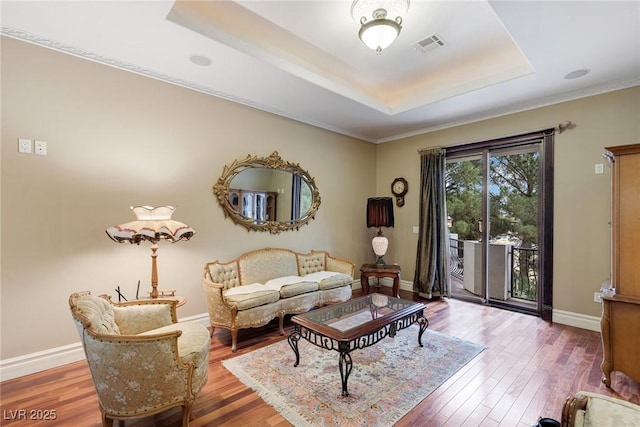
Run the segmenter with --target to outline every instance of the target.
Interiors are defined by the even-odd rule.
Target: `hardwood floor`
[[[612,376],[612,391],[602,385],[600,367],[602,352],[599,333],[566,326],[547,323],[536,317],[472,304],[456,300],[438,300],[427,304],[426,317],[430,320],[429,328],[484,345],[488,348],[436,390],[395,425],[402,427],[413,426],[497,426],[520,427],[534,426],[540,416],[560,419],[562,405],[567,397],[580,390],[593,391],[640,404],[640,386],[617,371]],[[6,426],[101,426],[97,400],[85,361],[0,383],[1,425]],[[198,395],[193,407],[191,426],[273,426],[282,427],[292,425],[225,369],[220,362],[283,339],[277,332],[277,324],[273,322],[262,328],[240,331],[237,354],[230,352],[230,333],[224,330],[216,330],[212,340],[208,383]],[[123,425],[140,427],[157,426],[168,427],[181,426],[181,411],[176,409],[143,420],[128,421]],[[19,409],[30,410],[55,410],[57,419],[53,421],[32,421],[10,420]],[[419,300],[417,296],[400,291],[402,298]],[[286,322],[286,332],[291,331],[291,324]]]

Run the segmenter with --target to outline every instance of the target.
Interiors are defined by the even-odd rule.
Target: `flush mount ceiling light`
[[[401,30],[402,18],[409,8],[409,0],[356,0],[352,3],[351,12],[353,19],[360,23],[361,27],[358,34],[363,43],[368,47],[380,54],[382,50],[391,45],[398,36]]]

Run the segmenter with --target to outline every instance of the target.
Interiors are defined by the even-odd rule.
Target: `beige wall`
[[[177,207],[174,217],[192,226],[197,233],[189,242],[160,243],[158,262],[160,288],[174,288],[189,301],[178,310],[180,318],[206,313],[201,284],[203,263],[217,259],[230,260],[243,252],[263,247],[284,247],[305,252],[315,248],[362,263],[370,250],[364,216],[367,197],[375,195],[375,145],[370,144],[197,92],[7,38],[2,38],[2,230],[1,360],[78,342],[67,304],[70,293],[81,290],[115,295],[114,289],[119,285],[126,295],[133,296],[139,279],[145,292],[150,286],[150,245],[116,245],[103,232],[109,226],[135,219],[128,206],[139,204],[156,205],[171,204]],[[275,150],[286,160],[298,163],[314,177],[323,200],[315,220],[298,231],[276,234],[249,232],[225,218],[211,190],[226,165],[249,154],[267,156]],[[17,149],[18,137],[48,141],[48,156],[20,154]]]
[[[418,210],[420,165],[418,150],[425,147],[455,145],[557,126],[561,121],[571,120],[577,127],[555,135],[554,258],[554,309],[585,315],[600,316],[601,306],[593,302],[593,295],[610,274],[609,239],[610,170],[606,165],[604,174],[594,175],[595,163],[606,163],[602,156],[604,147],[640,142],[640,86],[498,118],[404,139],[380,145],[377,152],[377,189],[381,195],[391,195],[390,186],[394,178],[401,176],[408,180],[409,188],[404,207],[395,209],[395,228],[386,233],[390,238],[389,261],[399,262],[403,268],[403,279],[413,280],[417,235],[412,233],[412,226],[418,225]]]
[[[594,175],[594,164],[603,163],[602,152],[605,146],[640,142],[640,91],[638,87],[382,144],[376,146],[183,88],[2,37],[1,243],[1,360],[78,342],[66,305],[70,292],[87,289],[113,295],[116,285],[131,297],[139,279],[148,290],[150,263],[148,246],[115,245],[104,233],[104,228],[134,218],[128,207],[133,204],[176,205],[175,218],[195,227],[196,234],[192,241],[159,245],[160,288],[174,288],[189,301],[178,313],[182,318],[206,312],[199,279],[204,262],[216,259],[228,260],[243,252],[264,246],[285,247],[300,251],[324,249],[359,264],[372,259],[370,240],[375,230],[366,229],[364,214],[367,196],[389,196],[393,178],[403,176],[410,182],[405,207],[395,209],[396,227],[385,231],[391,242],[387,261],[401,263],[405,282],[413,279],[417,237],[411,230],[418,222],[419,148],[458,144],[554,126],[569,119],[578,126],[556,136],[554,309],[598,317],[600,306],[593,303],[593,294],[609,273],[609,169],[602,175]],[[249,232],[227,220],[210,190],[225,165],[248,154],[268,155],[276,149],[285,160],[298,162],[316,179],[323,201],[315,221],[297,231],[277,235]],[[18,137],[48,141],[48,156],[18,154]]]

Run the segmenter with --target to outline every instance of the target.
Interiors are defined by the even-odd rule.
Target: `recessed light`
[[[565,79],[576,79],[584,76],[590,72],[590,69],[579,69],[569,73],[564,76]]]
[[[207,66],[211,65],[212,61],[207,57],[199,55],[193,55],[188,59],[194,64],[200,66]]]

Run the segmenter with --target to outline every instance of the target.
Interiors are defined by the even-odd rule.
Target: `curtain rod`
[[[435,150],[442,149],[447,150],[447,152],[460,150],[469,148],[473,146],[482,146],[488,143],[506,141],[517,142],[522,140],[526,140],[533,135],[542,135],[555,132],[562,133],[566,130],[575,128],[576,124],[571,121],[563,121],[555,127],[549,127],[533,131],[523,132],[523,133],[477,141],[468,143],[457,144],[443,147],[441,146],[427,147],[418,150],[418,153],[428,152],[430,150]]]

